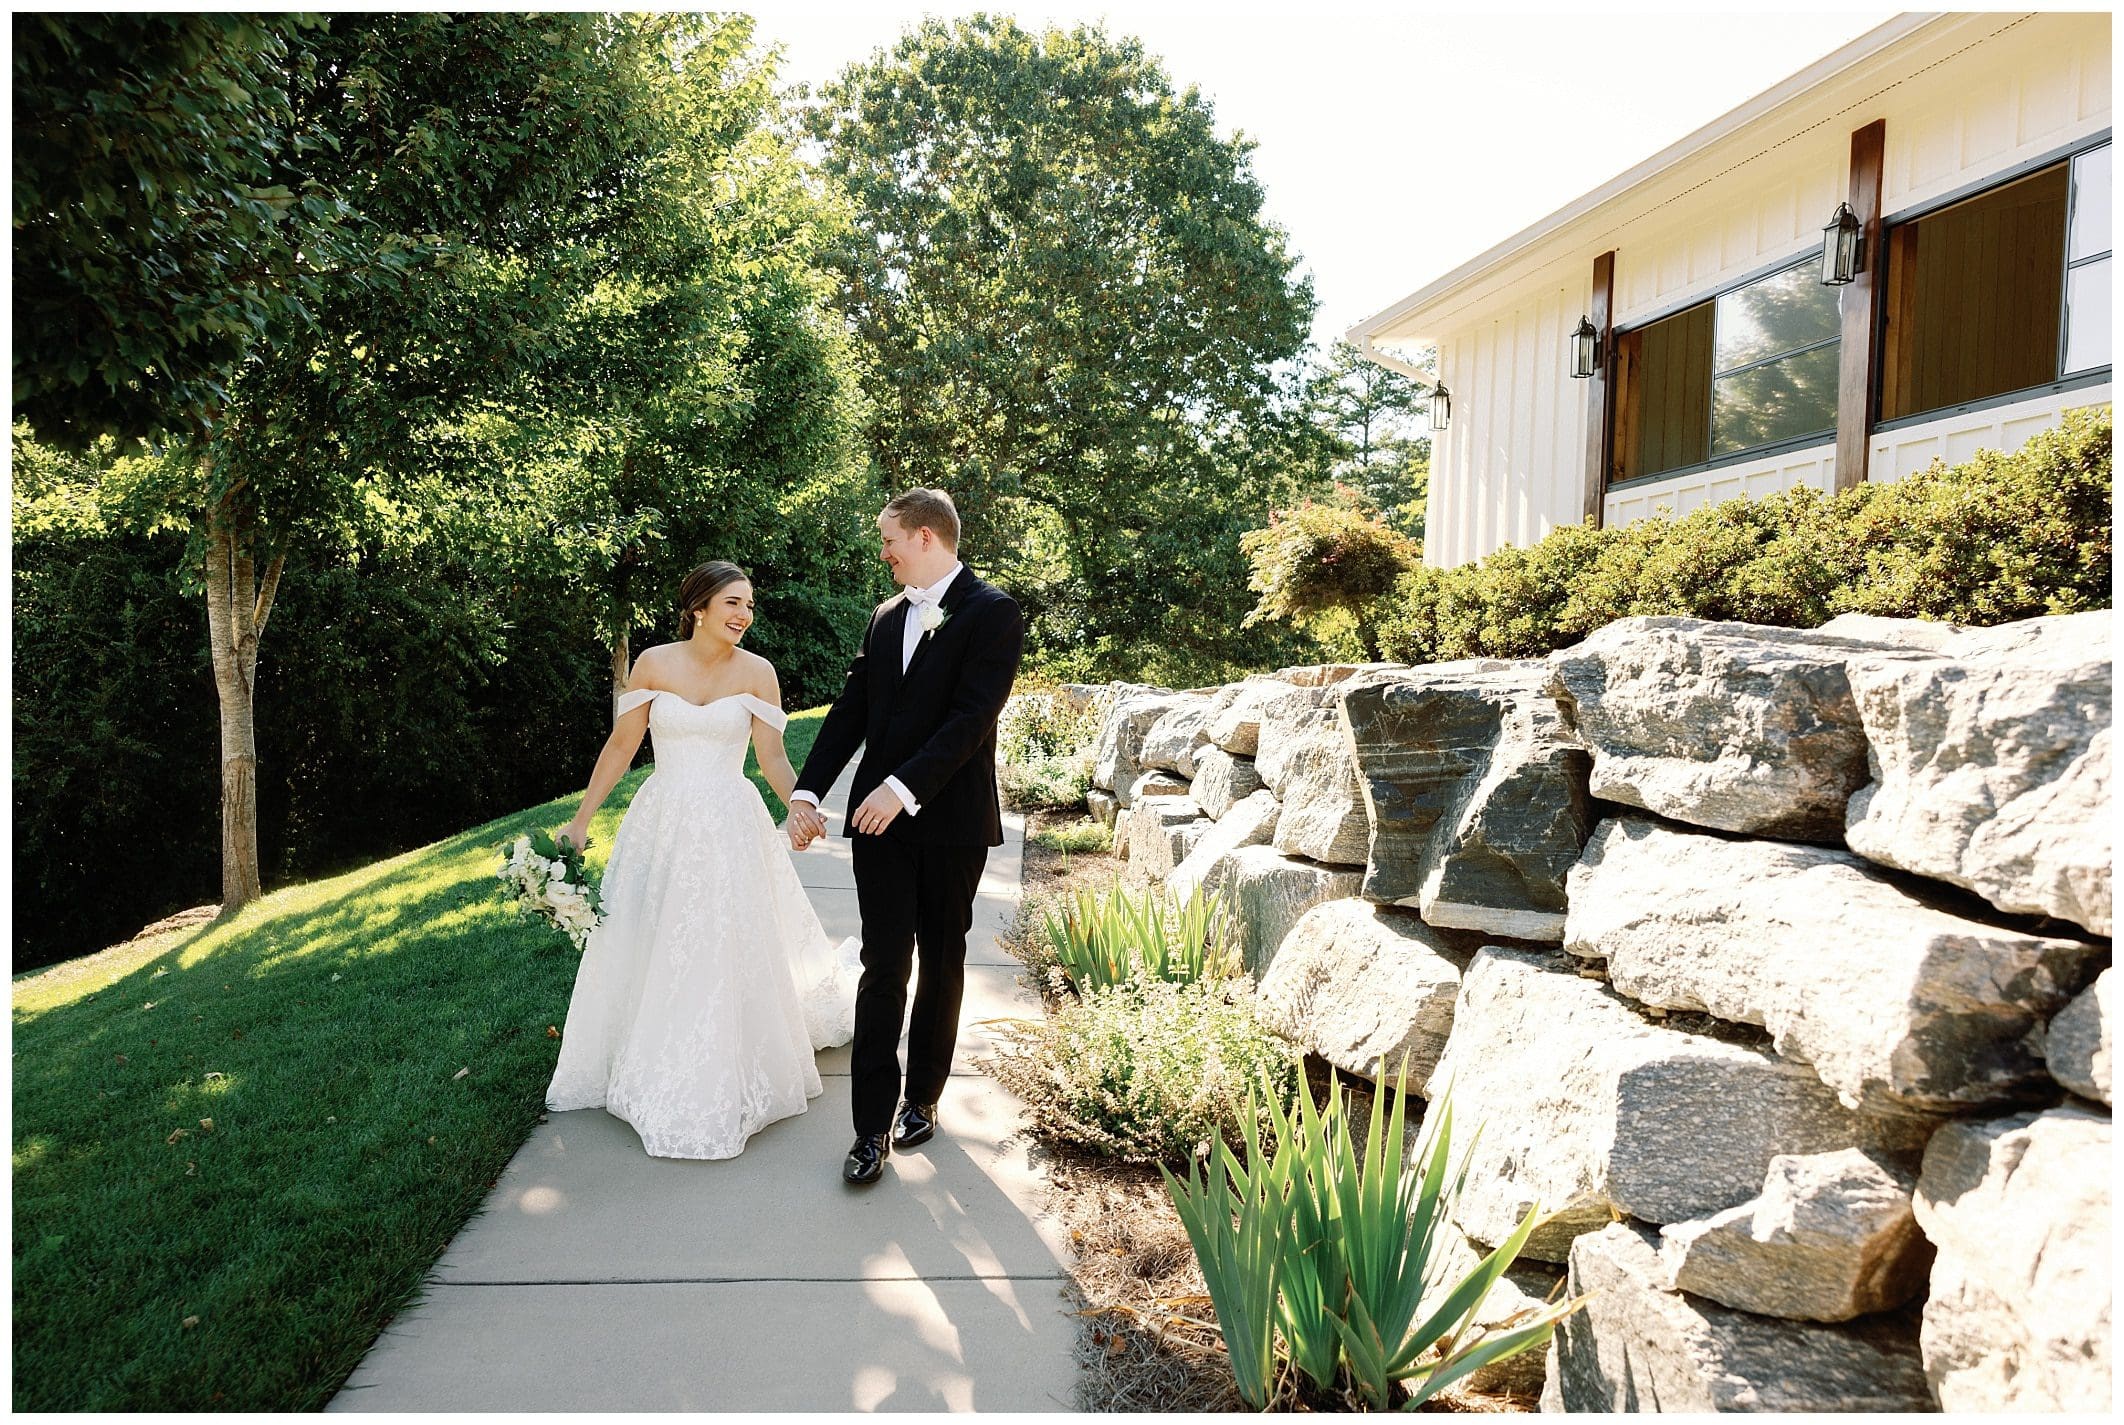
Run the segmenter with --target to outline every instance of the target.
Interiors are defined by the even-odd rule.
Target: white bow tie
[[[910,588],[905,591],[905,599],[911,604],[917,606],[925,605],[934,601],[934,597],[928,588]]]

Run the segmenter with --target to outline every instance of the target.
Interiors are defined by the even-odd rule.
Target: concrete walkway
[[[1019,968],[994,942],[1015,912],[1022,862],[1022,822],[1012,817],[984,876],[970,939],[958,1061],[941,1105],[941,1133],[926,1146],[889,1160],[885,1180],[865,1190],[843,1185],[838,1167],[851,1139],[847,1048],[819,1055],[825,1090],[805,1114],[768,1126],[737,1159],[698,1162],[648,1158],[629,1126],[596,1109],[549,1115],[514,1157],[482,1211],[447,1247],[418,1302],[392,1322],[328,1409],[373,1411],[554,1410],[1073,1410],[1076,1369],[1059,1229],[1041,1216],[1042,1185],[1018,1136],[1019,1102],[970,1066],[986,1042],[977,1020],[1039,1014],[1037,998],[1014,982]],[[795,859],[821,918],[836,940],[860,928],[847,843],[838,834]],[[839,831],[847,778],[827,801]]]

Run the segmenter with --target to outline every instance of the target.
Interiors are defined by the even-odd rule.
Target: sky
[[[783,46],[782,80],[819,85],[929,14],[1009,13],[1028,29],[1091,22],[1141,38],[1179,88],[1194,83],[1213,102],[1221,131],[1250,137],[1268,216],[1286,230],[1319,299],[1314,336],[1324,347],[1344,331],[1893,16],[1885,10],[1611,12],[1508,11],[1243,0],[1124,0],[1095,4],[875,0],[865,5],[754,0],[759,39]]]

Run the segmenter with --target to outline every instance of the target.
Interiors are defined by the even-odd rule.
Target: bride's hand
[[[580,850],[587,850],[590,843],[586,826],[571,822],[555,833],[556,845],[571,842]]]

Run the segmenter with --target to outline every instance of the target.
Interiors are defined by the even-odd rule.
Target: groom
[[[855,1140],[842,1169],[852,1184],[875,1183],[891,1150],[916,1147],[934,1135],[938,1105],[953,1059],[972,906],[989,848],[1002,842],[995,764],[996,722],[1014,680],[1023,644],[1023,621],[1015,600],[970,572],[958,561],[959,520],[951,498],[940,490],[917,488],[892,499],[878,518],[883,558],[904,591],[876,608],[840,695],[824,719],[793,793],[788,827],[798,850],[826,830],[818,804],[860,744],[865,751],[852,783],[848,834],[851,838],[863,941],[851,1066]],[[906,1009],[910,969],[919,958],[903,1102],[898,1040]]]

